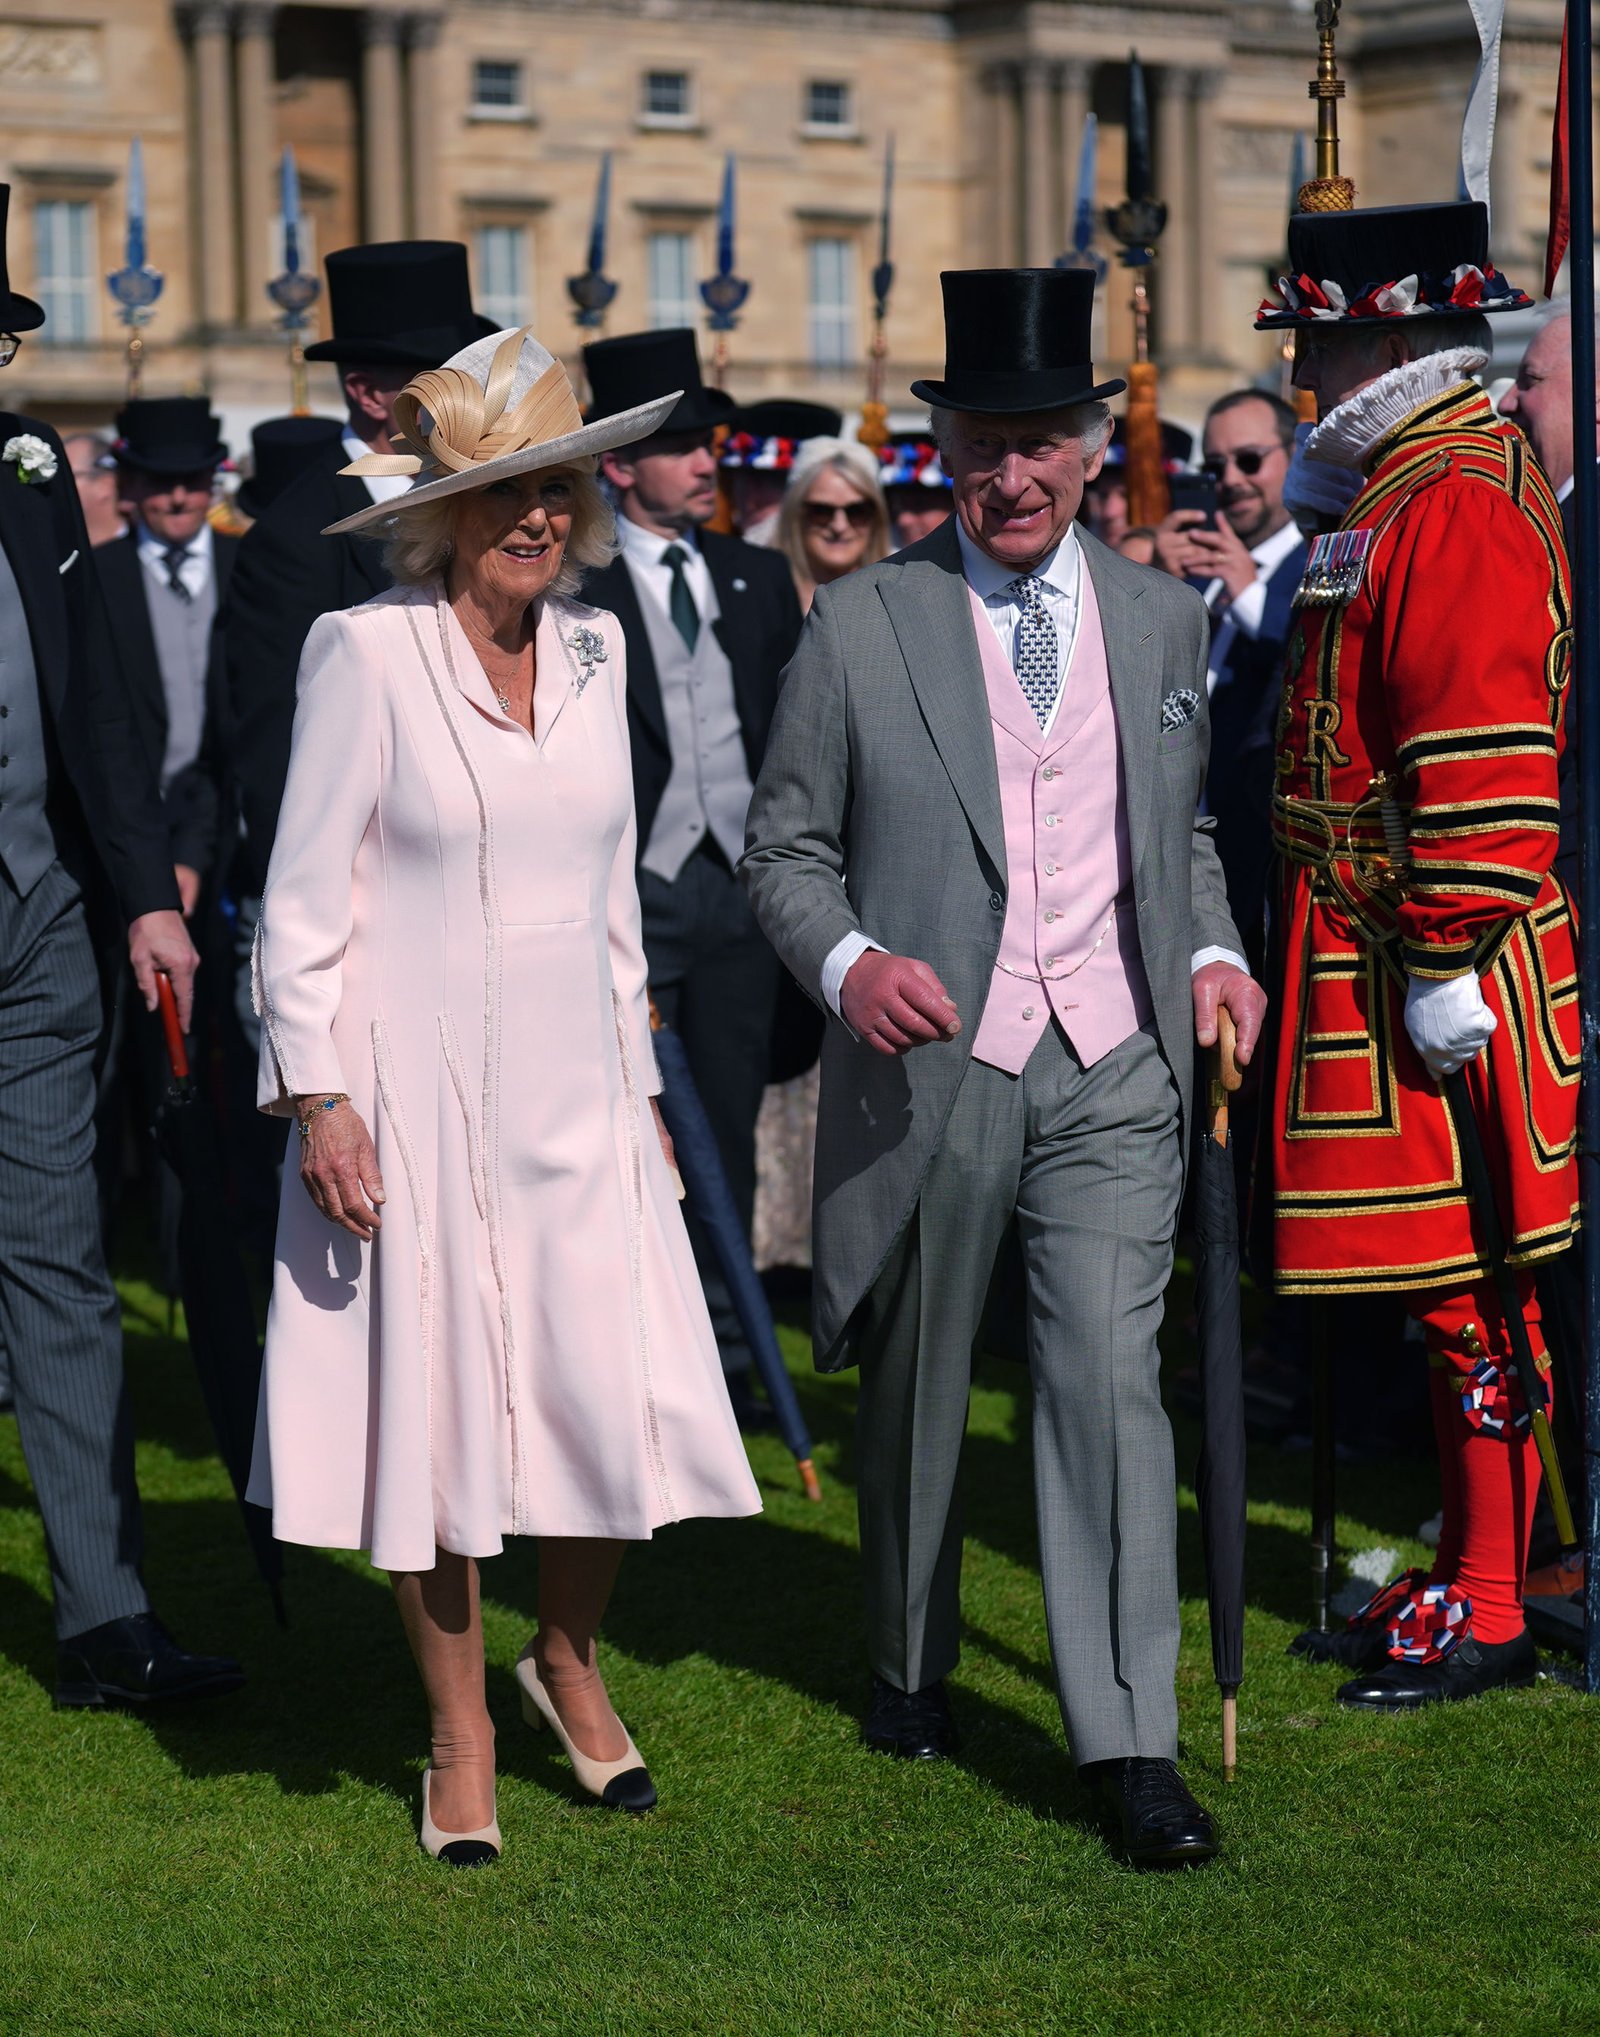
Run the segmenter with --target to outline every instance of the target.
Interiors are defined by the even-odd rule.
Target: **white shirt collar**
[[[693,526],[681,534],[665,536],[648,530],[619,512],[616,519],[617,532],[624,551],[639,563],[654,566],[661,564],[667,549],[675,544],[681,546],[693,560],[699,551],[697,533]]]
[[[1000,564],[972,540],[957,515],[955,524],[964,578],[981,600],[990,601],[1009,597],[1008,591],[1022,570]],[[1071,523],[1055,549],[1043,562],[1027,570],[1028,576],[1041,579],[1062,596],[1073,600],[1077,595],[1082,556],[1075,525]]]
[[[164,566],[168,548],[168,542],[152,534],[141,519],[136,526],[139,555],[146,562]],[[212,558],[212,531],[209,522],[203,520],[200,527],[183,548],[186,560],[199,560],[209,565]]]
[[[1556,501],[1563,504],[1572,493],[1575,487],[1575,473],[1568,477],[1566,481],[1556,492]]]
[[[1262,578],[1268,578],[1303,541],[1298,526],[1289,518],[1282,528],[1251,548],[1251,555],[1260,569]]]

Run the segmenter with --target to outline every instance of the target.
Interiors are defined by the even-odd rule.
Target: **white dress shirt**
[[[183,562],[179,568],[179,578],[192,599],[200,599],[209,589],[213,568],[212,532],[209,523],[202,521],[198,530],[185,545]],[[138,553],[142,565],[161,587],[166,588],[170,584],[167,566],[168,541],[152,535],[142,521],[137,526]]]
[[[1070,526],[1057,548],[1029,574],[1044,582],[1044,602],[1056,625],[1061,678],[1045,729],[1052,725],[1075,644],[1081,609],[1078,584],[1084,561],[1075,526]],[[958,517],[956,527],[964,578],[982,602],[1008,661],[1016,665],[1016,633],[1024,610],[1010,590],[1020,573],[997,562],[972,541]],[[844,1022],[841,1005],[843,983],[851,967],[867,951],[885,952],[881,944],[859,931],[844,935],[824,959],[818,984],[827,1006]],[[1195,952],[1191,958],[1191,974],[1214,961],[1225,960],[1242,971],[1247,967],[1242,955],[1213,945]]]
[[[1208,696],[1213,693],[1239,632],[1254,640],[1259,636],[1265,613],[1267,584],[1275,571],[1303,540],[1297,525],[1290,519],[1280,530],[1249,549],[1257,568],[1257,578],[1221,610],[1215,606],[1225,586],[1220,576],[1212,580],[1202,592],[1213,619],[1207,678]]]
[[[683,574],[702,623],[715,606],[709,570],[692,527],[680,535],[664,536],[647,530],[619,512],[615,523],[624,556],[636,580],[658,605],[662,613],[669,615],[672,569],[663,562],[665,552],[676,544],[687,554]]]
[[[389,502],[407,493],[413,484],[412,477],[401,475],[386,476],[360,476],[374,504]],[[353,434],[345,433],[341,441],[348,460],[352,463],[367,456],[373,450]]]

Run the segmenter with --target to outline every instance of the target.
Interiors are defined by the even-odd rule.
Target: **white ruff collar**
[[[1314,428],[1304,444],[1305,456],[1333,466],[1359,469],[1374,446],[1418,408],[1473,376],[1486,364],[1488,356],[1477,348],[1463,347],[1407,362],[1391,369],[1336,408]]]

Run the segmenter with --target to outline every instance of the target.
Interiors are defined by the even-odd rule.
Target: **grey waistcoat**
[[[212,628],[216,610],[216,583],[214,563],[203,592],[187,603],[168,586],[164,567],[141,560],[145,577],[147,603],[167,709],[167,738],[161,773],[161,789],[164,794],[175,775],[198,756],[204,727],[206,676]]]
[[[708,831],[732,867],[743,852],[745,825],[752,789],[734,696],[731,666],[711,625],[719,613],[714,592],[692,653],[650,589],[633,576],[656,668],[671,754],[671,774],[660,801],[642,863],[653,874],[670,883]]]
[[[46,809],[48,772],[42,701],[26,615],[10,562],[0,547],[0,860],[19,895],[26,897],[56,859],[57,847]]]

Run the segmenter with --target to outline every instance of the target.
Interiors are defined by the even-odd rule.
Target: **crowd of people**
[[[1293,331],[1314,427],[1272,387],[1234,389],[1164,447],[1210,501],[1132,528],[1122,450],[1090,348],[1094,277],[1067,268],[945,274],[946,373],[912,386],[929,424],[869,448],[819,404],[735,401],[705,381],[689,329],[598,337],[582,350],[587,401],[532,330],[496,332],[474,310],[461,246],[407,241],[337,251],[325,263],[343,416],[260,426],[244,486],[218,493],[228,450],[204,398],[133,400],[106,435],[0,418],[0,1352],[50,1550],[62,1705],[140,1705],[237,1689],[244,1669],[171,1637],[148,1600],[110,1254],[130,1144],[165,1080],[157,978],[168,978],[220,1124],[232,1223],[272,1286],[251,1494],[283,1542],[363,1549],[389,1574],[430,1713],[421,1843],[456,1867],[499,1857],[477,1565],[515,1535],[541,1542],[539,1624],[516,1666],[526,1721],[555,1730],[581,1785],[609,1807],[648,1810],[656,1787],[606,1694],[597,1639],[623,1551],[672,1521],[759,1509],[739,1432],[770,1420],[726,1269],[677,1173],[653,1039],[676,1033],[757,1264],[810,1267],[817,1363],[860,1366],[857,1469],[869,1660],[866,1745],[918,1761],[957,1751],[961,1451],[973,1352],[1004,1240],[1019,1238],[1046,1619],[1071,1758],[1110,1794],[1137,1865],[1209,1860],[1218,1837],[1177,1769],[1175,1483],[1156,1353],[1190,1150],[1195,1056],[1232,1016],[1255,1136],[1258,1261],[1275,1352],[1304,1350],[1308,1314],[1382,1296],[1425,1346],[1443,1503],[1436,1560],[1300,1651],[1349,1672],[1343,1702],[1392,1713],[1532,1680],[1522,1602],[1540,1473],[1519,1339],[1569,1403],[1586,1344],[1572,1260],[1577,1056],[1565,538],[1573,437],[1562,322],[1542,327],[1497,415],[1479,386],[1491,312],[1525,300],[1490,267],[1481,205],[1294,217],[1291,282],[1261,324]],[[1486,1155],[1504,1238],[1490,1244],[1463,1169],[1463,1107]],[[44,315],[0,280],[0,328],[24,336]],[[1400,315],[1373,289],[1424,280]]]

